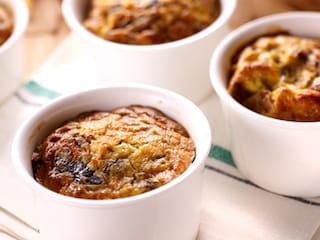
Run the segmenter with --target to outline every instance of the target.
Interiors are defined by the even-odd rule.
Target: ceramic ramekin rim
[[[219,0],[224,2],[220,16],[209,26],[205,29],[196,34],[186,38],[172,42],[160,44],[150,45],[138,45],[122,44],[109,41],[100,38],[91,33],[83,27],[76,17],[74,12],[72,10],[72,4],[77,0],[63,0],[62,7],[62,12],[65,19],[71,30],[83,38],[96,45],[103,47],[108,47],[116,49],[122,49],[128,51],[140,51],[144,52],[153,51],[161,51],[165,49],[169,49],[183,46],[191,44],[203,39],[219,30],[224,24],[228,24],[227,22],[231,17],[235,9],[237,4],[237,0]]]
[[[13,46],[21,37],[24,33],[26,31],[29,20],[29,10],[25,1],[21,0],[13,0],[15,1],[11,1],[11,3],[12,4],[8,3],[14,12],[14,17],[15,19],[14,24],[14,29],[12,34],[0,47],[0,55],[4,52],[5,52]],[[10,1],[4,1],[6,2],[10,2]]]
[[[209,152],[211,144],[211,130],[207,119],[202,111],[192,102],[186,98],[169,90],[158,87],[143,85],[145,84],[112,84],[106,87],[99,87],[81,91],[63,96],[59,97],[43,107],[35,114],[25,121],[17,131],[12,144],[12,150],[11,154],[15,168],[24,182],[40,195],[66,205],[70,205],[82,208],[110,208],[128,206],[154,197],[167,191],[173,190],[175,186],[180,184],[203,166]],[[102,91],[107,88],[115,90],[119,90],[121,88],[132,88],[136,90],[146,89],[155,93],[165,95],[183,102],[191,107],[196,115],[198,116],[203,128],[209,130],[202,135],[207,146],[203,146],[202,152],[197,153],[196,157],[194,161],[185,172],[175,179],[168,183],[154,190],[135,196],[117,199],[107,200],[92,200],[70,197],[59,194],[47,189],[35,181],[35,180],[27,171],[23,165],[21,159],[22,159],[17,149],[21,148],[21,140],[31,134],[26,134],[31,127],[37,122],[37,118],[49,111],[56,108],[68,100],[77,98],[77,97],[92,91]]]
[[[217,46],[212,55],[210,63],[210,74],[211,84],[220,98],[222,103],[227,105],[234,110],[254,121],[258,121],[265,124],[274,125],[283,128],[295,128],[296,130],[300,129],[302,131],[306,129],[316,127],[314,126],[320,127],[320,122],[298,122],[282,120],[277,119],[264,116],[248,109],[235,100],[228,92],[223,79],[224,74],[222,64],[226,64],[224,60],[229,56],[225,55],[230,51],[234,53],[242,44],[237,45],[237,43],[242,38],[248,35],[248,33],[254,29],[256,29],[280,22],[287,19],[312,19],[317,18],[320,23],[320,12],[309,12],[291,11],[293,12],[288,12],[269,15],[249,22],[239,27],[228,34]],[[251,39],[262,34],[255,35]]]

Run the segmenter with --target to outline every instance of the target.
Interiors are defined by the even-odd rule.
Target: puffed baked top
[[[87,112],[64,124],[55,130],[38,145],[33,154],[32,160],[34,176],[37,181],[49,189],[67,196],[90,199],[114,199],[137,195],[159,187],[171,181],[184,172],[195,158],[195,147],[194,143],[183,126],[166,116],[162,112],[150,107],[134,105],[115,109],[110,112]]]
[[[316,39],[312,39],[296,36],[280,34],[275,36],[267,36],[261,37],[244,48],[235,59],[228,88],[229,92],[235,99],[248,108],[258,113],[271,117],[284,120],[295,121],[320,121],[320,41]]]
[[[220,13],[220,4],[219,0],[91,0],[88,6],[89,10],[84,22],[84,26],[90,31],[104,39],[115,42],[129,44],[142,45],[157,44],[169,42],[181,39],[192,35],[204,29],[217,19]]]
[[[3,3],[0,3],[0,45],[2,45],[11,35],[13,31],[14,26],[14,22],[13,17],[11,10],[8,6]]]

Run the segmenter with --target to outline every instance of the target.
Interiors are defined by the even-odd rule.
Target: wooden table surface
[[[24,81],[28,80],[32,77],[32,73],[36,71],[50,54],[69,33],[69,30],[64,21],[61,12],[61,4],[62,0],[26,0],[31,2],[31,16],[28,28],[24,38],[25,56],[25,60]],[[320,0],[238,0],[238,4],[230,23],[233,28],[235,28],[248,21],[256,18],[274,13],[297,10],[320,10]]]

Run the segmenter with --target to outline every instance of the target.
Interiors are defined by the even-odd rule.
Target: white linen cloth
[[[209,119],[212,129],[213,141],[212,150],[207,160],[203,193],[201,222],[198,239],[199,240],[309,240],[320,223],[320,199],[289,198],[271,193],[256,186],[244,178],[233,164],[231,154],[228,150],[229,144],[225,129],[223,116],[218,99],[212,89],[212,95],[196,104],[202,109]],[[10,211],[35,227],[38,225],[33,213],[34,205],[31,191],[25,186],[17,176],[13,167],[10,153],[12,140],[17,129],[22,122],[38,110],[40,106],[47,103],[55,97],[78,90],[103,85],[95,81],[90,70],[90,64],[85,58],[75,37],[71,34],[56,50],[52,55],[34,75],[33,79],[24,85],[0,106],[0,124],[1,128],[0,141],[0,206]],[[0,209],[0,226],[5,225],[29,240],[37,239],[37,233],[18,222]],[[12,239],[0,232],[0,239]]]

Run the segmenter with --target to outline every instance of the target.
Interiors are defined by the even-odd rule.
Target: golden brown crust
[[[267,116],[280,119],[295,121],[320,121],[320,41],[318,40],[280,34],[280,35],[260,37],[254,42],[243,49],[238,56],[236,63],[233,66],[231,79],[229,83],[228,90],[233,97],[242,104],[254,111]]]
[[[0,3],[0,45],[2,45],[11,35],[13,31],[14,26],[13,17],[11,10],[8,6],[2,3]]]
[[[91,0],[88,15],[84,21],[84,25],[88,30],[105,39],[119,43],[143,45],[165,43],[181,39],[192,35],[200,31],[208,26],[217,18],[220,13],[220,4],[218,0],[125,0]]]
[[[195,147],[193,142],[186,131],[181,125],[164,115],[159,111],[153,108],[141,106],[131,106],[116,109],[110,112],[91,112],[82,114],[78,117],[58,128],[45,139],[33,153],[33,166],[35,179],[48,188],[65,195],[81,198],[96,199],[112,199],[136,195],[159,187],[169,182],[184,172],[192,162],[195,156]]]

